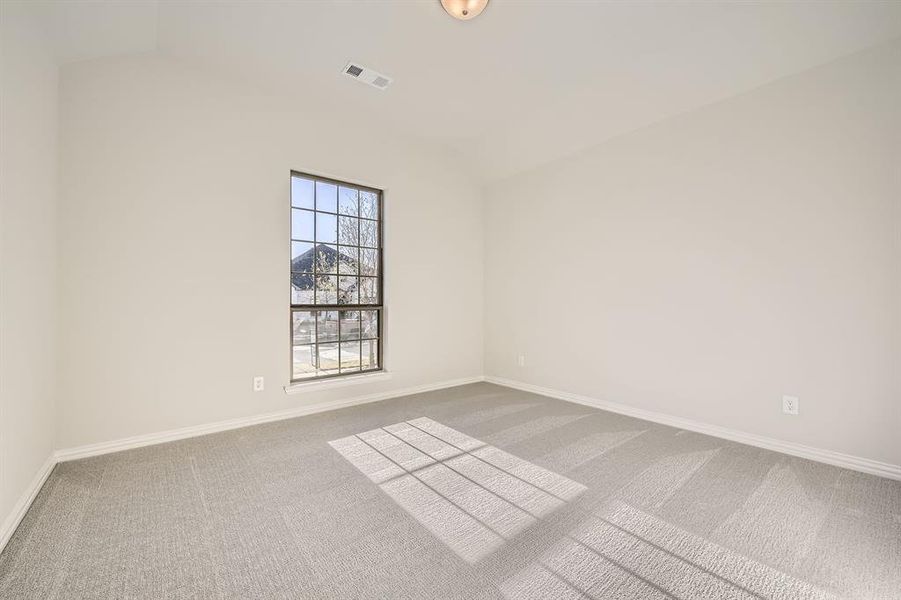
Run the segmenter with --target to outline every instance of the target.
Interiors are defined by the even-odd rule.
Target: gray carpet
[[[58,465],[0,558],[0,598],[423,598],[598,598],[901,598],[901,483],[891,481],[492,385],[475,384]]]

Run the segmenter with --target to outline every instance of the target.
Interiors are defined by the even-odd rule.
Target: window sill
[[[289,395],[314,392],[322,390],[390,380],[393,375],[387,371],[376,371],[378,372],[323,380],[294,383],[284,387],[285,393]]]

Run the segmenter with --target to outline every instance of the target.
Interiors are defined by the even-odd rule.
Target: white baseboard
[[[493,376],[485,376],[485,381],[499,385],[588,406],[653,422],[783,453],[874,475],[901,481],[901,466],[766,437],[648,410],[641,409],[618,403]]]
[[[104,442],[59,450],[55,454],[56,461],[61,462],[73,460],[198,436],[317,413],[414,394],[458,386],[483,381],[483,377],[477,376],[376,393],[357,396],[339,400],[301,406],[281,411],[256,415],[141,435]]]
[[[56,463],[55,455],[50,455],[41,467],[10,513],[0,527],[0,552],[2,552],[31,505],[52,471]]]

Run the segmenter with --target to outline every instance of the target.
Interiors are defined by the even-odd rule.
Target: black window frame
[[[384,289],[384,191],[378,188],[291,169],[288,207],[289,213],[289,289],[290,297],[289,332],[290,383],[295,384],[352,377],[384,371],[384,322],[385,314]],[[340,246],[356,248],[358,254],[357,269],[357,295],[360,288],[362,261],[359,257],[362,250],[373,249],[378,251],[376,280],[378,303],[360,304],[358,295],[356,303],[316,303],[317,285],[316,270],[317,248],[320,244],[333,245],[329,242],[319,242],[316,238],[317,214],[334,214],[338,220],[342,216],[339,197],[335,213],[319,210],[316,201],[317,182],[355,189],[359,192],[375,193],[377,201],[376,233],[377,241],[375,247],[361,245],[362,240],[357,239],[357,245],[334,243]],[[333,312],[337,313],[338,331],[336,340],[322,343],[336,343],[338,350],[338,372],[297,378],[294,369],[294,348],[309,345],[319,358],[318,315],[315,321],[314,342],[306,344],[295,344],[294,315],[298,312]],[[362,342],[375,340],[377,344],[377,367],[341,372],[341,347],[346,341],[341,339],[341,312],[354,311],[359,313],[362,327],[362,311],[377,311],[376,338],[363,338],[361,329],[359,338],[360,348],[362,362]],[[314,266],[313,280],[314,294],[313,303],[294,303],[293,284],[293,247],[296,242],[311,242],[294,238],[293,219],[295,209],[313,213],[314,233],[312,243]],[[314,204],[312,209],[295,207],[292,196],[293,182],[295,177],[313,181]],[[374,221],[360,215],[358,194],[358,221]]]

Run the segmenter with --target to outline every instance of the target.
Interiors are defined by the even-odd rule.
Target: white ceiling
[[[157,47],[157,0],[127,0],[123,1],[91,0],[0,0],[3,18],[16,17],[36,17],[48,36],[60,63],[66,63],[128,53],[154,51]]]
[[[175,57],[208,65],[271,86],[311,103],[381,122],[403,133],[450,146],[465,154],[486,182],[511,175],[661,119],[746,91],[765,83],[901,36],[901,2],[804,1],[792,2],[596,2],[585,0],[493,0],[480,18],[463,23],[449,18],[436,0],[251,2],[210,2],[170,0],[163,2],[71,2],[47,3],[65,8],[54,13],[63,60],[78,60],[108,53],[157,49]],[[343,77],[341,70],[350,59],[395,78],[389,90],[380,91]]]

